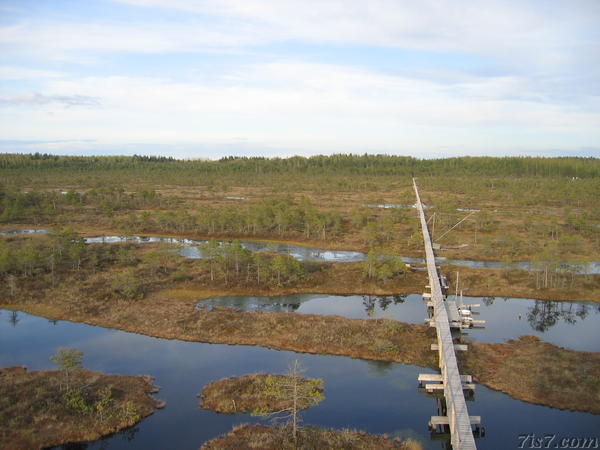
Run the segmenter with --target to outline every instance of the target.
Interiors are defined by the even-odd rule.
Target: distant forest
[[[176,173],[180,176],[199,175],[280,174],[294,173],[312,175],[348,175],[357,174],[373,176],[435,176],[450,174],[457,176],[536,177],[567,177],[594,178],[600,176],[600,158],[558,157],[554,158],[532,157],[459,157],[439,159],[422,159],[406,156],[337,154],[328,156],[323,155],[308,157],[295,156],[287,158],[239,157],[232,156],[215,160],[184,160],[167,157],[143,156],[62,156],[36,153],[32,154],[0,154],[0,170],[16,175],[40,171],[48,171],[68,173],[87,173],[101,171],[122,171],[143,173],[170,174]]]

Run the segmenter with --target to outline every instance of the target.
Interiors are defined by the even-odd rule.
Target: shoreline
[[[409,324],[387,319],[350,319],[338,316],[297,315],[286,313],[235,312],[227,308],[219,308],[211,312],[199,311],[188,301],[167,296],[160,298],[154,297],[131,305],[120,301],[100,314],[96,311],[74,313],[67,307],[52,307],[42,304],[0,305],[3,308],[17,310],[55,320],[63,320],[131,332],[159,338],[230,345],[254,345],[266,348],[304,353],[332,355],[417,365],[423,367],[437,368],[437,356],[429,347],[435,340],[435,331],[426,325]],[[600,404],[593,398],[600,393],[600,388],[593,383],[596,372],[600,377],[600,352],[584,352],[566,349],[532,338],[524,340],[513,340],[506,343],[490,343],[471,342],[466,357],[460,356],[459,360],[480,384],[505,393],[516,399],[552,407],[600,414]],[[558,383],[563,389],[539,390],[540,383],[549,383],[549,379],[570,377],[584,369],[591,374],[584,383]],[[518,364],[522,362],[524,351],[527,355],[527,370],[511,366],[510,354]],[[516,376],[520,382],[513,382]]]
[[[269,236],[263,236],[232,234],[203,234],[168,232],[152,231],[140,231],[125,233],[115,229],[90,227],[83,224],[84,228],[77,230],[83,237],[114,236],[153,236],[178,239],[217,240],[232,241],[236,240],[282,244],[286,244],[326,251],[342,251],[368,253],[370,249],[363,245],[353,245],[349,243],[334,241],[323,242],[322,240],[286,238],[280,238]],[[0,231],[4,231],[16,229],[27,229],[44,228],[49,229],[56,228],[56,224],[13,223],[0,225]],[[449,255],[439,254],[435,256],[453,260],[468,260],[486,262],[500,261],[501,258],[482,255],[475,259],[454,254],[455,248],[444,251],[453,253]],[[423,257],[423,249],[412,249],[404,248],[401,256],[419,258]],[[577,263],[598,262],[594,259],[589,259],[584,256],[579,258],[561,258],[561,262]],[[513,262],[532,262],[528,258],[516,257]]]
[[[329,261],[305,262],[316,269],[288,288],[271,287],[267,288],[249,289],[245,286],[225,284],[221,281],[210,283],[202,276],[200,260],[181,257],[178,261],[170,263],[172,269],[187,267],[194,271],[194,279],[186,285],[186,289],[201,290],[209,289],[249,295],[275,295],[281,293],[312,293],[384,295],[405,294],[423,292],[424,286],[428,284],[426,271],[410,270],[385,282],[364,278],[364,261],[345,262]],[[474,297],[504,297],[559,301],[583,301],[600,302],[600,274],[574,275],[568,279],[572,287],[535,289],[534,284],[533,272],[524,270],[508,271],[503,269],[481,268],[447,265],[440,265],[440,272],[446,275],[449,283],[449,293],[454,292],[455,286],[456,272],[460,272],[460,289],[468,288],[468,295]],[[140,253],[155,248],[156,244],[152,243],[134,244]],[[170,282],[169,288],[179,288],[180,283]],[[34,235],[36,239],[44,235],[38,234]],[[92,245],[115,245],[109,243]]]

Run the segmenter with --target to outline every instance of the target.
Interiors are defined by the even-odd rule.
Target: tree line
[[[243,157],[229,156],[216,161],[206,160],[180,160],[172,158],[147,156],[63,156],[35,153],[37,154],[0,154],[0,170],[18,170],[35,171],[64,170],[76,172],[95,172],[109,170],[134,170],[140,172],[160,172],[165,171],[173,173],[191,171],[198,175],[213,173],[242,173],[247,175],[268,173],[359,174],[405,176],[441,175],[445,174],[532,177],[598,177],[600,173],[600,160],[592,157],[460,157],[437,159],[421,159],[409,156],[340,154],[305,157],[297,156],[286,158]]]

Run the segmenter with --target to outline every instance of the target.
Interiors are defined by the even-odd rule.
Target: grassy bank
[[[412,440],[402,442],[400,439],[391,440],[387,437],[369,435],[363,432],[348,430],[339,431],[306,426],[299,431],[297,443],[293,442],[287,429],[270,427],[259,425],[242,425],[235,428],[229,433],[205,443],[201,448],[205,450],[248,449],[316,449],[334,448],[371,450],[388,449],[421,450],[423,446]]]
[[[460,273],[459,289],[469,288],[464,295],[487,297],[501,297],[530,298],[542,300],[563,301],[591,301],[600,302],[600,275],[574,275],[572,286],[568,284],[563,287],[537,289],[535,283],[535,273],[530,271],[518,270],[488,269],[477,269],[460,266],[443,265],[440,272],[445,274],[449,282],[449,292],[453,293],[455,289],[456,271]],[[567,284],[572,281],[567,280]]]
[[[94,303],[91,290],[88,296],[73,295],[66,291],[54,293],[55,301],[51,302],[38,298],[19,304],[1,305],[54,319],[76,321],[164,338],[214,343],[257,345],[269,348],[309,353],[340,355],[373,360],[398,362],[436,368],[438,355],[430,350],[430,344],[435,342],[435,330],[424,325],[407,324],[387,319],[365,320],[328,316],[276,313],[244,313],[225,308],[217,308],[212,311],[196,310],[184,291],[180,297],[166,291],[138,301],[113,300]],[[472,350],[466,353],[464,372],[473,374],[479,383],[505,392],[515,398],[559,408],[600,413],[598,398],[600,387],[597,381],[600,375],[600,354],[561,349],[551,344],[533,341],[524,346],[518,340],[503,344],[472,343]],[[587,382],[547,384],[552,389],[540,389],[540,380],[550,383],[554,380],[576,379],[585,378]],[[207,291],[203,295],[212,296],[223,292]],[[513,358],[524,366],[509,364]],[[521,356],[525,349],[527,357]]]
[[[64,374],[60,371],[28,371],[22,367],[0,369],[0,448],[13,449],[43,448],[73,442],[95,440],[133,425],[143,418],[153,413],[158,403],[150,394],[156,391],[149,377],[140,377],[103,374],[85,370],[77,370],[72,372],[70,381],[71,387],[68,391],[64,388]]]
[[[493,389],[504,392],[520,400],[564,409],[579,410],[600,414],[600,353],[580,352],[566,349],[541,341],[536,336],[523,336],[519,339],[509,340],[507,344],[472,343],[468,352],[460,352],[459,359],[462,373],[472,374],[477,381]]]
[[[224,308],[208,311],[194,310],[196,300],[227,294],[270,295],[300,293],[320,293],[345,294],[368,293],[378,295],[419,292],[426,283],[424,272],[409,272],[394,277],[387,282],[365,279],[363,263],[327,263],[306,265],[302,276],[285,285],[247,281],[246,277],[233,277],[234,269],[230,268],[230,278],[217,274],[212,280],[204,260],[185,260],[179,257],[155,260],[147,258],[154,251],[152,246],[106,246],[96,247],[102,263],[94,265],[81,265],[79,269],[62,269],[50,274],[17,279],[13,293],[5,286],[0,306],[24,311],[54,319],[82,322],[165,338],[204,342],[252,345],[310,353],[339,355],[383,361],[393,361],[437,368],[436,354],[428,349],[435,340],[435,330],[421,325],[407,324],[385,319],[361,320],[332,316],[254,313],[242,313]],[[512,385],[510,373],[502,370],[500,375],[481,369],[490,364],[485,351],[474,352],[469,367],[480,383],[488,385],[507,380],[501,389],[517,398],[557,407],[597,412],[597,386],[578,383],[561,383],[548,394],[536,388],[539,378],[533,372],[515,368],[529,380],[526,395],[521,391],[521,385]],[[569,351],[549,352],[544,343],[533,343],[531,349],[531,365],[553,379],[566,371],[577,380],[579,367],[586,366],[594,377],[600,363],[600,355]],[[485,269],[466,269],[461,279],[471,288],[469,295],[501,295],[532,296],[515,279],[499,271]],[[494,349],[516,356],[514,344],[475,344],[476,348]],[[136,284],[136,290],[132,295],[123,289],[132,287],[132,279]],[[589,388],[592,395],[582,395]],[[120,249],[130,251],[121,255]]]
[[[405,217],[403,221],[395,224],[393,232],[389,231],[389,239],[382,239],[372,242],[366,236],[366,231],[356,230],[331,239],[320,239],[315,236],[308,237],[301,232],[281,234],[272,232],[246,233],[216,230],[209,233],[188,229],[149,227],[141,226],[134,220],[122,224],[114,217],[91,217],[84,214],[78,219],[67,223],[47,221],[17,221],[9,223],[0,223],[0,230],[47,228],[62,228],[67,225],[76,226],[85,236],[146,235],[205,240],[211,239],[224,240],[250,240],[292,244],[319,249],[367,252],[372,249],[391,252],[410,257],[423,257],[423,251],[417,214],[411,211],[403,213]],[[474,242],[473,231],[454,231],[449,235],[453,239],[445,238],[441,241],[442,247],[463,244],[469,244],[459,249],[448,248],[436,251],[437,255],[453,259],[471,259],[481,261],[532,261],[539,255],[539,248],[532,244],[528,247],[524,242],[543,242],[545,237],[538,235],[531,235],[532,230],[548,228],[548,214],[531,215],[525,211],[521,213],[504,213],[498,212],[493,214],[495,232],[491,232]],[[547,244],[556,246],[554,255],[558,260],[575,262],[595,261],[597,252],[590,241],[576,239],[572,238],[560,244],[557,240],[549,240]],[[369,208],[363,213],[373,221],[381,221],[391,213]],[[448,228],[467,214],[465,213],[448,214],[454,221],[447,224]],[[206,205],[221,206],[218,200],[206,200]],[[559,217],[564,214],[560,211],[552,211],[551,217]],[[511,233],[508,237],[500,231],[511,229]],[[527,219],[518,219],[513,216],[525,217]],[[340,213],[349,208],[345,206]]]
[[[0,267],[9,272],[4,278],[11,278],[12,269],[12,283],[17,289],[9,288],[10,283],[6,282],[0,288],[0,295],[22,296],[33,287],[37,290],[52,288],[64,278],[67,283],[76,278],[79,285],[88,285],[102,279],[101,285],[122,278],[123,269],[128,269],[139,288],[150,293],[157,290],[182,288],[190,291],[208,289],[232,292],[247,292],[256,295],[275,295],[288,292],[389,295],[420,292],[427,283],[426,272],[391,269],[388,263],[377,261],[368,269],[369,262],[306,262],[299,264],[296,273],[283,282],[276,281],[273,267],[263,268],[276,255],[271,252],[253,254],[246,252],[241,256],[216,255],[211,261],[185,258],[174,254],[167,244],[94,244],[73,250],[84,254],[77,259],[67,260],[58,268],[55,237],[43,235],[23,236],[16,235],[4,239],[1,243],[13,256],[6,259],[0,246]],[[522,271],[507,263],[506,269],[484,269],[442,264],[441,269],[450,282],[450,292],[454,291],[456,272],[460,272],[460,289],[468,288],[471,296],[516,297],[553,300],[600,301],[600,275],[585,275],[558,271],[549,275],[541,271]],[[544,287],[544,283],[550,276],[553,282]],[[66,249],[61,255],[70,255],[70,250]],[[20,264],[20,273],[13,267]]]

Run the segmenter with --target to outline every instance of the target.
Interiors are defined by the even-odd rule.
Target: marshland
[[[122,432],[108,427],[100,441],[82,433],[81,438],[65,437],[64,442],[87,441],[87,446],[119,448],[125,440],[140,446],[175,440],[179,447],[197,447],[228,432],[241,423],[259,424],[262,428],[236,428],[232,440],[271,430],[271,439],[281,439],[287,426],[271,424],[267,417],[250,414],[260,403],[231,415],[198,408],[197,394],[216,380],[261,373],[273,377],[284,376],[291,361],[300,360],[308,378],[323,380],[323,401],[299,413],[308,443],[318,438],[356,442],[370,438],[376,445],[438,447],[426,427],[435,410],[434,401],[418,391],[417,373],[435,371],[438,357],[430,349],[436,332],[424,323],[426,307],[419,297],[427,282],[411,180],[417,177],[430,221],[440,271],[450,280],[449,291],[479,303],[486,328],[466,330],[462,338],[470,350],[458,355],[461,371],[472,375],[478,387],[468,409],[483,417],[487,436],[477,440],[481,448],[500,448],[518,423],[542,433],[551,424],[564,434],[590,434],[597,425],[600,366],[598,323],[600,299],[598,201],[600,164],[593,158],[464,158],[433,160],[378,156],[344,156],[279,159],[230,158],[217,161],[182,161],[164,158],[118,157],[67,157],[48,155],[0,155],[1,240],[0,244],[2,367],[25,366],[31,371],[57,368],[48,358],[60,347],[77,349],[85,355],[85,370],[124,375],[150,375],[160,390],[157,395],[167,406]],[[68,410],[64,394],[59,391],[51,402]],[[99,421],[97,412],[85,410],[89,421]],[[40,389],[31,385],[30,398]],[[28,397],[25,387],[17,395]]]

